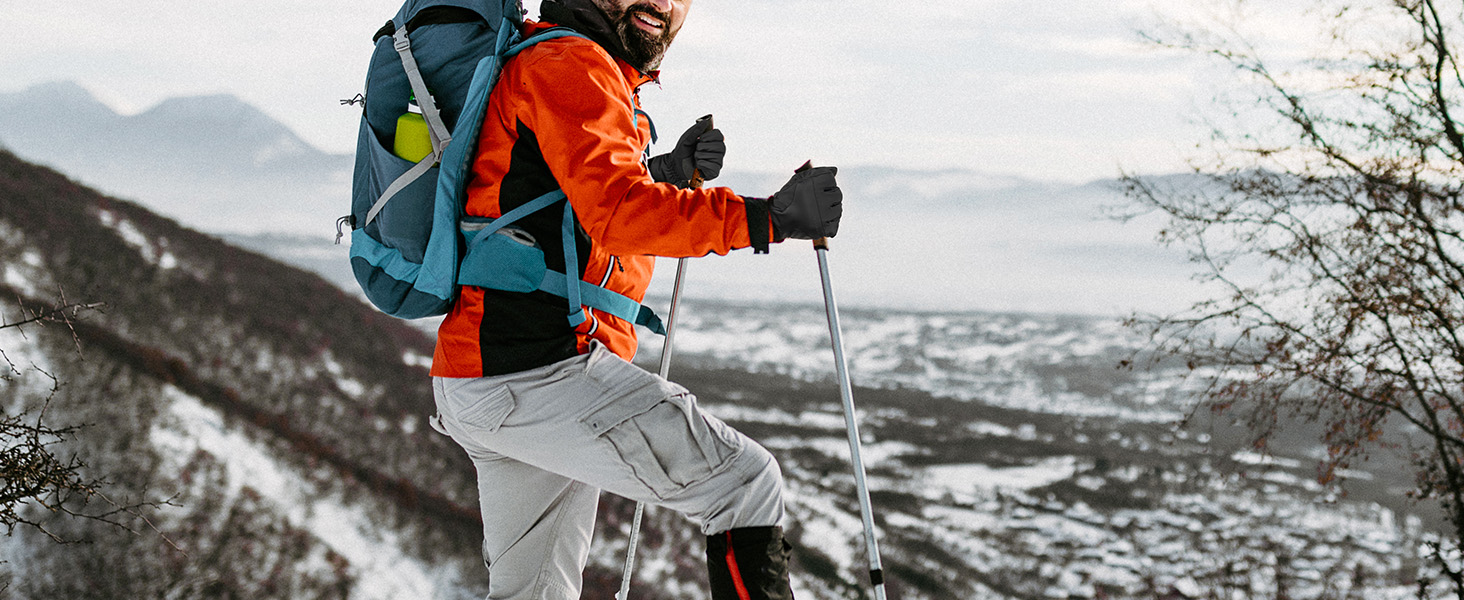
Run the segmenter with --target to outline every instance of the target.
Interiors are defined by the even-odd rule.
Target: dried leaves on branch
[[[1207,406],[1246,417],[1262,445],[1286,417],[1305,417],[1325,424],[1328,454],[1321,468],[1324,481],[1377,448],[1409,451],[1417,468],[1416,498],[1440,502],[1452,520],[1455,546],[1464,538],[1464,196],[1464,127],[1457,119],[1464,106],[1464,82],[1457,56],[1464,31],[1464,5],[1454,0],[1313,1],[1291,21],[1263,14],[1279,5],[1235,0],[1228,4],[1236,18],[1149,35],[1160,46],[1216,57],[1239,75],[1226,114],[1214,128],[1208,160],[1195,164],[1201,183],[1127,176],[1127,193],[1143,210],[1167,217],[1162,240],[1185,247],[1217,293],[1176,316],[1135,318],[1165,353],[1185,356],[1194,374],[1208,379]],[[1464,598],[1464,577],[1458,557],[1439,547],[1434,554],[1460,598]],[[1259,18],[1274,31],[1285,21],[1290,46],[1245,31]]]
[[[33,503],[51,512],[107,520],[116,515],[118,511],[97,514],[76,512],[73,507],[84,506],[97,495],[102,482],[85,478],[81,473],[86,465],[77,457],[63,458],[56,453],[58,447],[77,431],[76,427],[53,428],[45,422],[45,407],[38,411],[0,418],[0,442],[6,449],[0,452],[0,524],[9,534],[19,525],[31,526],[48,534],[58,541],[63,541],[45,529],[41,523],[25,515],[23,507]]]
[[[106,499],[101,492],[104,481],[84,476],[86,465],[78,456],[63,456],[63,446],[81,429],[75,426],[55,427],[46,421],[47,410],[60,388],[60,381],[49,372],[32,365],[23,370],[1,349],[0,380],[16,385],[21,377],[34,373],[45,379],[48,384],[39,408],[28,410],[19,405],[0,407],[0,482],[0,525],[9,535],[18,526],[31,526],[58,541],[66,541],[47,529],[27,506],[37,506],[50,513],[90,519],[121,525],[117,517],[136,513],[137,506],[120,506]],[[76,340],[72,323],[83,311],[99,309],[101,304],[68,303],[63,295],[55,304],[40,308],[30,308],[19,300],[22,315],[20,319],[0,321],[0,329],[13,329],[23,334],[26,325],[46,326],[53,325],[67,328]],[[99,498],[109,507],[99,512],[84,510]]]

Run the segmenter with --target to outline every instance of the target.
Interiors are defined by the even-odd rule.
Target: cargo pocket
[[[715,428],[696,406],[695,397],[687,393],[665,395],[661,386],[649,386],[610,403],[583,417],[583,422],[598,437],[607,440],[638,480],[660,499],[671,498],[689,486],[704,481],[724,468],[737,453],[736,438],[726,434],[725,427]]]
[[[477,399],[464,402],[457,398],[451,399],[446,407],[451,414],[444,414],[445,417],[456,421],[465,430],[471,433],[496,433],[516,407],[516,402],[508,387],[499,385]]]

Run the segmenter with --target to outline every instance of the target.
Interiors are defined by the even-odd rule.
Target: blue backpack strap
[[[451,198],[457,211],[462,211],[466,177],[472,157],[476,155],[478,132],[481,127],[488,99],[500,76],[502,57],[505,50],[517,42],[519,34],[516,27],[509,26],[509,22],[507,18],[498,32],[495,52],[484,57],[477,63],[460,118],[454,130],[459,143],[449,145],[441,158],[441,169],[438,179],[438,198]]]
[[[574,216],[572,204],[566,200],[565,205],[561,233],[564,255],[566,284],[565,289],[567,293],[563,294],[568,300],[570,313],[568,318],[571,327],[577,327],[586,321],[581,300],[580,286],[573,283],[579,281],[578,255],[574,229]]]
[[[448,146],[441,161],[441,169],[438,179],[438,197],[450,199],[451,203],[445,204],[439,201],[439,209],[445,212],[456,211],[456,215],[443,214],[438,217],[457,219],[465,207],[465,185],[472,158],[476,155],[477,141],[488,99],[499,78],[504,60],[539,42],[568,36],[585,37],[568,29],[555,28],[521,40],[518,32],[505,18],[505,25],[498,31],[497,52],[480,60],[476,67],[462,114],[455,129],[458,143]],[[529,204],[545,202],[523,214],[546,207],[554,201],[539,198]],[[475,237],[469,247],[483,241],[492,231],[485,230]],[[500,228],[516,218],[504,222],[502,217],[496,222]]]
[[[570,273],[579,274],[572,207],[563,191],[556,190],[509,211],[477,231],[462,230],[464,236],[473,235],[467,246],[470,252],[490,236],[527,215],[545,208],[564,199],[566,206],[561,232],[566,260],[566,271],[544,270],[537,289],[568,299],[571,314],[569,318],[571,325],[577,327],[588,319],[582,307],[587,306],[647,328],[660,335],[665,335],[665,326],[653,310],[624,295],[579,279]],[[528,291],[520,286],[521,279],[514,277],[512,283],[491,274],[465,271],[460,274],[459,284],[518,291]],[[537,269],[543,269],[541,261]]]
[[[568,200],[563,190],[555,190],[520,206],[505,213],[478,232],[469,243],[468,247],[472,248],[503,227],[513,223],[525,216],[547,207],[560,200]]]
[[[666,335],[666,331],[661,321],[653,310],[628,297],[600,286],[579,279],[577,247],[575,240],[573,206],[566,200],[561,233],[565,258],[566,271],[562,274],[549,271],[539,289],[568,299],[570,311],[569,320],[572,327],[577,327],[587,320],[582,307],[587,306],[648,328],[658,335]]]
[[[657,335],[665,336],[669,333],[662,321],[656,313],[650,307],[637,303],[639,307],[637,313],[634,323],[647,328]]]
[[[560,38],[569,37],[589,38],[568,28],[556,27],[539,32],[521,41],[516,40],[502,53],[505,59],[516,55],[526,49],[538,43]]]
[[[644,116],[647,120],[649,125],[652,143],[653,144],[658,143],[658,134],[654,122],[648,113],[640,108],[635,108],[633,115],[633,123],[638,129],[638,118]]]
[[[613,291],[582,280],[578,280],[556,271],[547,271],[539,290],[565,298],[569,292],[568,283],[572,280],[577,283],[582,302],[586,305],[603,312],[644,327],[659,335],[666,335],[664,324],[654,310],[628,297]]]

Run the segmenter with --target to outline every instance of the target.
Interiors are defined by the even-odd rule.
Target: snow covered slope
[[[12,367],[0,381],[6,411],[37,407],[51,395],[51,375],[62,383],[45,416],[52,424],[87,424],[66,446],[112,482],[104,489],[111,502],[170,501],[122,520],[138,533],[33,512],[60,534],[92,544],[61,546],[27,529],[0,540],[0,587],[21,598],[474,598],[485,593],[472,469],[458,448],[424,424],[432,409],[424,363],[432,344],[420,330],[376,313],[339,288],[311,274],[233,247],[0,152],[0,312],[8,320],[60,298],[108,304],[71,322],[3,329],[0,345]],[[846,311],[870,472],[892,599],[1175,598],[1252,593],[1264,596],[1406,598],[1427,574],[1415,551],[1433,530],[1432,516],[1403,502],[1387,469],[1348,473],[1348,496],[1315,486],[1304,440],[1274,458],[1245,453],[1219,423],[1204,431],[1177,431],[1164,421],[1176,411],[1168,378],[1112,369],[1130,344],[1110,322],[1091,317]],[[687,306],[683,345],[672,376],[697,393],[704,406],[774,450],[787,475],[797,590],[801,600],[859,599],[866,576],[837,391],[828,381],[820,310],[803,306],[692,303]],[[634,598],[704,600],[703,540],[675,514],[651,512]],[[616,587],[631,505],[605,496],[585,596],[609,599]],[[105,512],[109,500],[98,498],[78,509]]]

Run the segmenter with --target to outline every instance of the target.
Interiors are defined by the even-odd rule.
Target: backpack
[[[571,327],[585,322],[584,305],[665,334],[663,325],[652,310],[623,295],[578,279],[572,207],[562,191],[556,191],[492,219],[465,216],[466,184],[488,98],[506,61],[535,43],[568,36],[585,37],[568,29],[554,28],[523,39],[520,0],[408,0],[395,17],[377,32],[366,84],[353,180],[351,213],[338,221],[338,242],[344,225],[352,227],[350,261],[355,277],[369,301],[388,315],[409,319],[447,314],[462,284],[515,292],[545,291],[567,299]],[[518,219],[562,202],[564,209],[562,238],[567,261],[565,273],[547,270],[542,251],[534,240],[511,225]],[[415,100],[431,141],[425,157],[416,162],[398,156],[393,147],[399,123]]]

